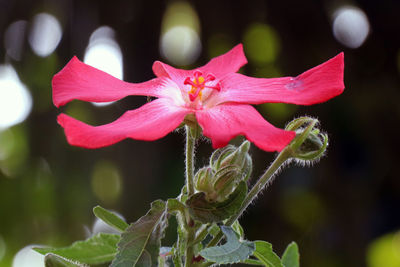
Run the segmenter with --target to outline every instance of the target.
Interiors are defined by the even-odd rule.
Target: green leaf
[[[244,241],[239,240],[234,230],[230,227],[225,226],[221,226],[221,230],[222,230],[226,237],[227,241],[224,245],[207,248],[200,251],[200,255],[209,261],[215,262],[218,264],[230,264],[235,263],[242,262],[248,259],[250,255],[252,255],[255,249],[254,243],[249,241],[243,240]]]
[[[263,241],[254,241],[256,248],[254,252],[254,256],[260,260],[265,266],[270,267],[284,267],[281,262],[280,258],[274,253],[272,249],[272,245],[270,243]]]
[[[97,264],[106,263],[112,261],[117,252],[117,244],[120,238],[120,235],[112,234],[100,233],[84,241],[78,241],[72,244],[71,246],[62,248],[34,248],[34,250],[44,255],[48,253],[52,253],[72,261],[76,261],[80,263],[89,264]]]
[[[294,242],[293,242],[289,244],[283,254],[282,258],[282,262],[284,267],[299,267],[300,265],[299,261],[300,257],[298,247],[296,243]]]
[[[237,212],[246,196],[247,192],[247,184],[243,181],[238,184],[238,185],[234,192],[230,194],[228,198],[222,202],[208,202],[205,197],[205,193],[201,192],[193,195],[185,202],[193,219],[197,220],[203,223],[220,222],[228,218]]]
[[[86,265],[78,263],[73,262],[66,259],[55,254],[48,253],[45,257],[45,267],[86,267],[89,265]]]
[[[96,206],[93,210],[94,213],[96,217],[100,219],[112,227],[121,232],[125,231],[128,226],[129,226],[123,219],[119,217],[115,214],[99,206]]]
[[[148,213],[127,228],[126,231],[121,234],[121,239],[118,245],[118,252],[110,267],[130,267],[134,266],[138,267],[142,266],[147,267],[151,266],[156,267],[158,262],[159,251],[161,244],[161,240],[164,235],[165,228],[167,227],[167,214],[165,202],[158,200],[151,203],[151,208]]]
[[[265,266],[261,261],[253,259],[248,259],[242,262],[242,263],[250,265],[252,265]]]

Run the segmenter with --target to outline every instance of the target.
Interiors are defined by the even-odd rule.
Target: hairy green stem
[[[190,132],[191,130],[189,126],[186,126],[186,146],[185,150],[186,162],[186,180],[187,192],[188,196],[192,195],[194,192],[194,187],[193,183],[194,177],[194,150],[195,140],[192,136]]]
[[[194,239],[190,245],[194,245],[201,242],[207,236],[208,232],[208,226],[207,224],[203,224],[197,231],[195,236]]]
[[[274,161],[248,193],[241,206],[237,213],[229,218],[225,224],[225,225],[230,226],[237,220],[262,190],[263,190],[270,180],[279,169],[285,161],[289,159],[292,155],[292,150],[290,146],[287,146],[284,150],[283,149]],[[223,236],[221,231],[208,243],[207,247],[211,247],[217,245]]]
[[[187,195],[190,196],[194,194],[194,153],[195,139],[191,132],[192,129],[188,126],[186,126],[186,146],[185,150],[186,164],[186,179]],[[186,240],[185,263],[185,267],[192,266],[192,260],[194,255],[193,246],[193,242],[195,233],[194,222],[187,213],[186,224],[186,229],[187,233]]]
[[[194,235],[194,231],[193,227],[189,226],[187,230],[187,238],[186,242],[185,261],[185,267],[189,267],[192,266],[192,262],[194,254],[192,242],[193,242]]]

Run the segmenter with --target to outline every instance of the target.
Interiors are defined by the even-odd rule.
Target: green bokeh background
[[[186,24],[199,32],[202,48],[200,56],[189,68],[193,68],[226,51],[238,43],[243,43],[249,62],[240,72],[258,77],[294,76],[344,51],[346,89],[342,95],[326,103],[307,107],[281,104],[265,104],[257,107],[266,119],[281,128],[295,116],[308,115],[318,117],[330,138],[329,154],[312,168],[295,166],[286,169],[246,213],[241,220],[249,240],[262,239],[271,242],[279,254],[292,239],[300,245],[302,266],[344,267],[349,266],[400,267],[400,181],[398,166],[399,156],[400,78],[400,2],[395,0],[374,1],[370,0],[345,2],[358,6],[366,13],[371,27],[369,36],[363,45],[356,49],[346,48],[335,39],[332,32],[332,12],[344,1],[225,1],[195,1],[181,2],[177,12],[168,8],[177,2],[160,0],[110,1],[69,0],[46,1],[0,0],[0,64],[9,63],[16,69],[21,80],[29,89],[33,97],[33,110],[23,123],[0,132],[0,267],[10,266],[15,253],[28,244],[65,245],[85,237],[94,220],[91,209],[98,204],[121,213],[130,223],[144,214],[153,199],[175,197],[184,183],[183,147],[184,136],[182,131],[175,132],[160,140],[153,142],[126,140],[112,146],[96,150],[89,150],[68,146],[62,129],[56,123],[57,116],[61,111],[92,124],[100,124],[112,121],[128,110],[138,107],[147,101],[145,97],[128,97],[112,105],[99,108],[88,103],[75,101],[60,109],[54,107],[51,100],[51,78],[75,55],[82,59],[91,33],[102,24],[114,28],[123,56],[125,81],[140,82],[153,78],[151,67],[154,60],[163,60],[159,47],[161,33],[173,25]],[[17,20],[27,20],[29,29],[33,16],[39,12],[49,12],[59,19],[63,30],[62,40],[53,54],[44,58],[34,55],[25,36],[23,53],[19,61],[11,59],[6,55],[3,37],[8,25]],[[255,165],[253,178],[262,173],[274,156],[253,146],[251,152]],[[212,150],[209,142],[202,142],[198,148],[197,168],[205,165]],[[169,232],[165,242],[171,244],[173,235]]]

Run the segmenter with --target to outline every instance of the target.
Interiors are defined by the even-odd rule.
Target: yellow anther
[[[205,80],[203,76],[201,76],[199,77],[198,78],[199,85],[200,84],[204,83]]]

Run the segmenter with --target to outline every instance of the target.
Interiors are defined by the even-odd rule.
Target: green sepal
[[[204,192],[197,193],[191,196],[186,202],[186,204],[193,219],[197,220],[203,223],[221,222],[226,219],[235,214],[240,207],[247,194],[247,184],[242,180],[238,185],[236,189],[231,193],[227,199],[221,202],[209,202],[206,200],[206,196]]]
[[[210,158],[210,162],[209,164],[214,170],[218,170],[223,160],[230,156],[231,154],[235,152],[236,148],[236,147],[232,145],[228,145],[226,146],[218,149],[213,152]]]
[[[291,242],[287,247],[284,252],[282,258],[282,262],[284,267],[298,267],[300,266],[299,259],[300,261],[300,257],[298,247],[296,243],[295,242]]]
[[[88,267],[88,265],[75,262],[69,260],[60,256],[56,255],[57,254],[47,253],[44,259],[45,265],[45,267]]]
[[[120,239],[120,236],[115,234],[100,233],[84,241],[80,241],[74,242],[71,246],[62,248],[34,248],[34,250],[44,255],[50,253],[54,254],[71,261],[86,264],[99,264],[106,263],[112,261],[117,252],[117,244]]]
[[[177,212],[185,213],[184,212],[185,208],[184,204],[177,199],[168,199],[167,202],[167,209],[168,213],[173,214]]]
[[[214,262],[218,264],[231,264],[241,262],[245,262],[253,253],[255,249],[255,244],[252,242],[244,240],[240,240],[234,230],[230,227],[225,226],[221,226],[221,229],[225,235],[227,240],[225,244],[220,246],[210,247],[202,250],[199,254],[204,258],[209,261]]]
[[[220,228],[217,224],[213,223],[208,229],[208,233],[213,236],[215,236],[220,232]]]
[[[158,263],[159,250],[161,245],[161,239],[163,238],[165,229],[167,226],[167,221],[166,202],[158,200],[151,203],[151,208],[147,213],[134,223],[129,226],[121,235],[121,239],[118,245],[118,253],[112,262],[111,267],[130,267],[134,266],[139,267],[156,267]]]
[[[112,212],[105,209],[100,206],[97,206],[93,208],[93,212],[97,218],[101,219],[103,221],[110,226],[117,230],[121,232],[125,231],[126,229],[129,225],[121,218]]]
[[[244,231],[238,220],[236,220],[232,225],[232,227],[237,234],[238,234],[240,238],[243,238],[244,236]]]
[[[284,267],[279,257],[274,253],[272,249],[272,245],[270,243],[263,241],[254,241],[256,247],[253,255],[261,261],[265,266],[270,267]]]

